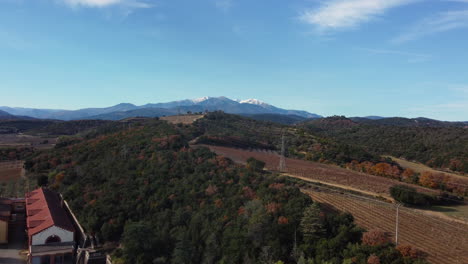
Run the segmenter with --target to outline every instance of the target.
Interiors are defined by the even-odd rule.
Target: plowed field
[[[305,179],[331,184],[343,188],[355,190],[360,190],[369,194],[383,196],[390,199],[389,188],[397,184],[404,184],[401,182],[388,178],[371,175],[350,170],[331,165],[295,159],[286,158],[286,173]],[[271,151],[257,150],[250,151],[248,150],[225,147],[204,145],[216,153],[227,157],[238,163],[245,163],[248,158],[252,157],[265,162],[267,170],[278,170],[280,156],[276,153]],[[436,193],[436,191],[412,185],[411,186],[423,192]]]
[[[464,264],[468,263],[468,226],[456,222],[452,222],[445,220],[419,213],[411,209],[400,207],[399,214],[399,243],[412,245],[417,247],[429,255],[427,260],[435,264]],[[329,205],[339,210],[351,213],[354,217],[357,224],[362,227],[368,230],[378,228],[383,230],[395,238],[396,216],[396,209],[395,205],[355,196],[332,191],[308,189],[303,191],[311,196],[313,200]]]
[[[23,161],[8,161],[4,162],[0,162],[0,182],[5,182],[18,179],[22,176],[23,170]]]

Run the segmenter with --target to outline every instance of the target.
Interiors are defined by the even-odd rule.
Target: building
[[[9,223],[11,216],[12,205],[12,201],[8,199],[2,198],[0,198],[0,244],[7,244],[8,242],[8,235]]]
[[[8,234],[9,222],[11,214],[11,206],[7,204],[0,204],[0,244],[7,244],[8,242]]]
[[[29,249],[28,262],[32,264],[59,264],[72,263],[75,250],[75,229],[68,215],[63,206],[63,202],[57,193],[45,188],[40,188],[26,194],[26,224]]]

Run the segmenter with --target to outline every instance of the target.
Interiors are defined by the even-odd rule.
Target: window
[[[63,255],[56,255],[55,258],[55,264],[63,264]]]
[[[60,237],[56,236],[57,235],[54,235],[50,236],[46,239],[45,244],[54,243],[60,243],[61,241]]]
[[[51,263],[51,259],[49,255],[45,255],[47,256],[42,256],[41,259],[41,264],[49,264]]]
[[[32,260],[32,264],[41,264],[41,257],[33,257]]]

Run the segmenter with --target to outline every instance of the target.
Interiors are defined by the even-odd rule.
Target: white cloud
[[[452,11],[441,13],[432,17],[426,18],[418,22],[412,26],[405,32],[393,39],[392,42],[397,43],[402,43],[418,39],[426,36],[462,28],[468,28],[468,10],[460,10],[458,11]]]
[[[61,0],[61,1],[70,6],[75,7],[83,6],[84,7],[99,7],[99,8],[119,5],[124,6],[130,8],[150,8],[154,5],[152,5],[146,2],[135,0]]]
[[[390,9],[418,1],[416,0],[331,0],[321,4],[320,8],[305,10],[299,17],[301,21],[315,26],[321,30],[333,29],[350,28],[355,27],[361,24],[369,21],[384,13]]]
[[[81,6],[98,7],[102,7],[109,6],[121,3],[123,1],[119,0],[62,0],[67,4],[73,6]]]

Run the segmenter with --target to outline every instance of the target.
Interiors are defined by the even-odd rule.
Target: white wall
[[[63,242],[73,242],[73,232],[54,226],[51,227],[43,231],[32,236],[32,245],[43,245],[47,239],[49,237],[54,235],[60,237],[62,243]]]

